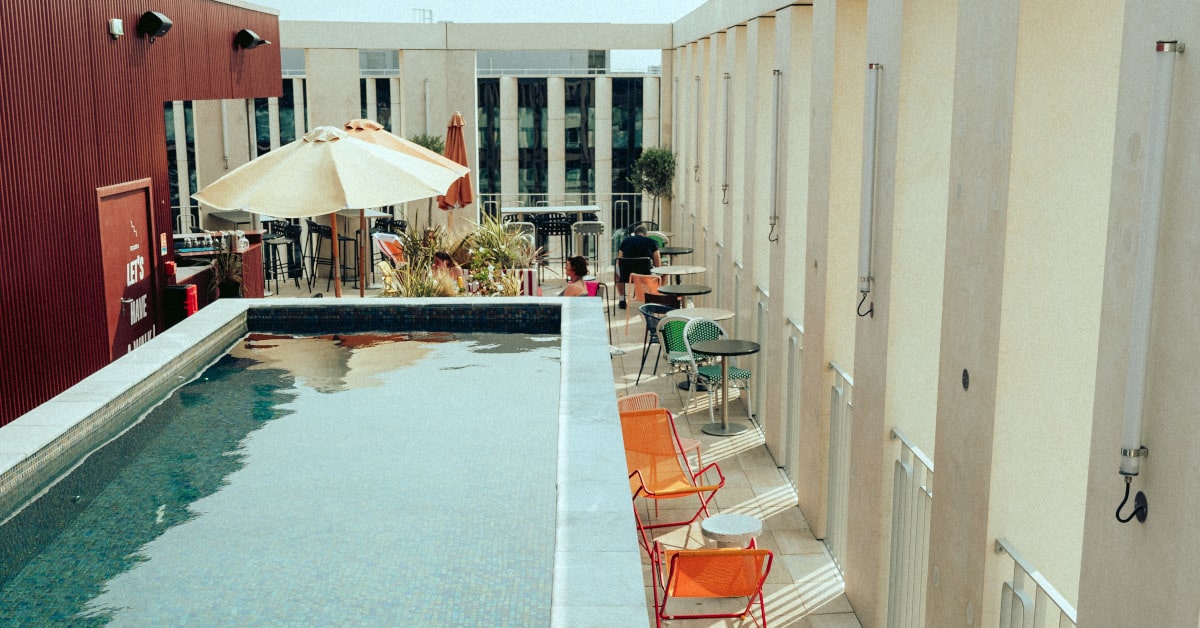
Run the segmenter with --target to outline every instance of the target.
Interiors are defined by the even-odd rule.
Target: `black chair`
[[[653,373],[657,374],[658,361],[661,357],[662,347],[657,331],[659,323],[667,313],[676,309],[675,307],[653,303],[646,303],[638,308],[645,320],[645,328],[644,343],[641,363],[635,385],[640,384],[640,377],[644,369],[644,365],[651,345],[659,345]]]

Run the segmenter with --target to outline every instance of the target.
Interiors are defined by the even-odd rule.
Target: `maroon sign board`
[[[152,294],[153,274],[156,259],[154,249],[151,180],[148,178],[97,189],[101,236],[102,261],[104,270],[105,302],[111,359],[115,359],[139,346],[153,337],[157,331],[156,326],[155,298]]]

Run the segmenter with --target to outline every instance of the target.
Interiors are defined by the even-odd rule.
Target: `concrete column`
[[[298,139],[303,137],[308,127],[308,117],[305,99],[305,89],[306,79],[298,79],[292,79],[293,89],[294,123],[295,137]]]
[[[361,109],[359,94],[359,57],[357,49],[319,49],[311,48],[305,50],[308,105],[308,116],[312,127],[329,125],[340,127],[348,120],[360,117]]]
[[[646,76],[643,80],[643,148],[658,147],[662,146],[660,132],[660,78],[655,76]]]
[[[519,185],[518,129],[518,104],[517,77],[505,76],[499,79],[500,95],[500,132],[501,154],[501,188],[504,192],[502,199],[502,206],[517,205]]]
[[[565,85],[563,77],[548,77],[547,82],[547,130],[545,138],[548,152],[547,159],[547,186],[549,204],[560,204],[564,201],[565,183]]]
[[[599,203],[610,211],[612,207],[611,196],[613,187],[612,158],[612,79],[607,76],[596,76],[595,81],[595,120],[594,139],[596,196]]]
[[[1200,6],[1187,0],[1165,1],[1125,7],[1121,43],[1120,76],[1103,291],[1079,601],[1079,625],[1193,626],[1200,622],[1200,546],[1195,542],[1200,514],[1200,466],[1196,463],[1200,444],[1200,388],[1197,384],[1196,351],[1200,338],[1195,313],[1200,307],[1195,275],[1200,223],[1194,200],[1200,196],[1200,182],[1194,174],[1200,169],[1200,128],[1194,123],[1200,113],[1200,66],[1186,58],[1200,49]],[[1148,498],[1149,514],[1145,522],[1119,523],[1113,515],[1125,490],[1118,471],[1130,355],[1131,322],[1137,281],[1134,271],[1146,178],[1153,175],[1147,170],[1149,125],[1156,57],[1155,42],[1175,38],[1187,47],[1175,60],[1152,305],[1141,442],[1149,451],[1132,483],[1131,495],[1142,490]],[[1127,504],[1121,516],[1128,516],[1132,508]]]
[[[981,624],[986,595],[998,595],[984,590],[985,563],[980,554],[989,550],[988,513],[990,507],[999,360],[1006,226],[1012,150],[1013,111],[1019,16],[1019,1],[964,0],[959,2],[947,234],[945,292],[960,298],[946,298],[943,306],[937,411],[936,442],[950,445],[936,448],[935,469],[939,482],[931,516],[930,580],[927,595],[927,622],[931,625]]]

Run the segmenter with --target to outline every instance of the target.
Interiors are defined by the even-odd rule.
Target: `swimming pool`
[[[302,299],[290,300],[219,302],[135,352],[60,397],[0,430],[0,488],[0,500],[24,500],[20,494],[45,485],[45,476],[57,476],[63,463],[50,453],[75,450],[89,439],[107,439],[106,431],[123,429],[116,406],[137,409],[139,402],[131,391],[176,384],[187,376],[181,365],[211,362],[207,345],[218,346],[220,351],[247,331],[306,333],[392,329],[439,331],[479,328],[561,336],[561,371],[558,375],[557,434],[546,447],[555,451],[552,476],[534,489],[553,495],[553,527],[537,538],[552,538],[552,573],[545,583],[530,582],[531,593],[541,588],[549,592],[550,625],[638,625],[647,622],[640,561],[629,505],[612,380],[600,306],[559,299],[465,299],[458,302],[373,299],[354,303],[319,303]],[[329,579],[353,582],[366,608],[382,605],[394,583],[381,582],[382,577],[356,579],[354,566],[341,566]],[[417,539],[430,553],[454,551],[435,525],[428,537]],[[486,597],[503,592],[492,577],[474,583],[469,596]],[[471,507],[461,529],[483,531],[490,523]],[[420,623],[473,623],[435,615],[420,618]],[[508,430],[493,433],[528,440],[534,430]],[[510,526],[498,532],[520,539],[521,531]],[[346,617],[349,623],[373,623],[370,618]],[[313,569],[329,569],[330,561],[315,561]],[[478,450],[464,455],[468,462],[478,457]],[[490,543],[502,554],[501,542]],[[466,573],[455,585],[470,579]]]

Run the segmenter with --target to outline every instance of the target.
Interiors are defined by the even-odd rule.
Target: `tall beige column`
[[[519,138],[517,77],[505,76],[499,79],[500,97],[501,189],[503,191],[502,206],[515,205],[519,198]]]
[[[606,76],[597,76],[595,80],[595,115],[594,142],[595,190],[597,201],[611,212],[612,205],[611,198],[613,186],[612,175],[612,79]],[[611,217],[601,218],[610,221]]]
[[[565,86],[563,77],[548,77],[547,82],[547,125],[545,141],[548,153],[547,158],[547,188],[549,204],[560,204],[564,201],[565,181]]]
[[[1004,260],[1011,152],[1019,6],[1018,0],[963,0],[959,4],[947,235],[945,293],[942,324],[937,413],[935,466],[937,477],[953,480],[939,483],[931,514],[930,579],[927,595],[927,622],[939,626],[962,625],[981,621],[984,604],[985,563],[980,554],[989,546],[988,515],[991,492],[1004,269]]]

